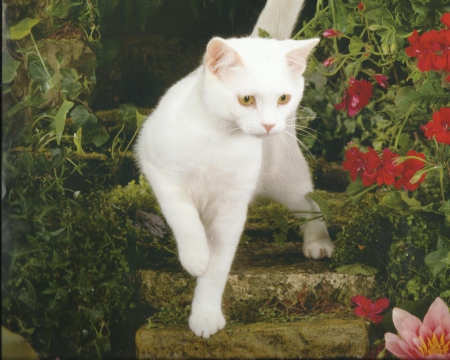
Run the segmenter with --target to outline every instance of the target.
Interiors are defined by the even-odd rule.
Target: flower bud
[[[329,30],[325,30],[323,34],[322,34],[324,38],[334,37],[338,37],[344,34],[341,31],[333,29],[327,29]]]

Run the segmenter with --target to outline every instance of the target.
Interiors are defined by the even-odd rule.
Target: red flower
[[[392,152],[387,148],[382,151],[382,157],[379,164],[374,168],[369,167],[369,171],[371,171],[370,177],[380,186],[384,184],[389,185],[394,184],[396,177],[400,175],[402,170],[400,166],[394,165],[393,160],[399,156]]]
[[[363,5],[362,1],[358,4],[357,8],[362,11],[364,9],[364,5]]]
[[[436,71],[443,70],[450,73],[450,30],[446,29],[441,29],[440,31],[434,30],[427,32],[420,36],[416,30],[414,30],[412,35],[408,39],[411,45],[405,49],[406,53],[411,57],[417,57],[418,61],[417,66],[421,72],[432,70]]]
[[[325,38],[334,37],[338,37],[342,35],[343,33],[341,31],[333,29],[326,29],[322,35]]]
[[[378,84],[379,85],[382,87],[386,89],[388,88],[388,78],[385,76],[380,74],[376,74],[372,76]]]
[[[427,124],[421,127],[421,129],[424,133],[426,137],[431,138],[435,136],[437,142],[443,143],[449,145],[450,145],[450,108],[442,108],[438,111],[432,114],[433,120],[428,122]]]
[[[416,172],[424,167],[424,162],[416,159],[409,159],[404,162],[398,165],[402,170],[400,177],[395,181],[394,187],[398,189],[402,187],[406,190],[413,191],[418,188],[419,184],[425,179],[426,174],[423,174],[419,180],[413,184],[410,183],[411,178],[415,175]],[[423,153],[419,153],[413,150],[409,150],[406,154],[406,156],[413,156],[425,159],[425,155]]]
[[[446,13],[442,15],[441,19],[440,19],[443,24],[448,28],[450,28],[450,12],[448,13]]]
[[[382,313],[381,312],[389,307],[389,300],[386,298],[382,298],[373,303],[373,301],[361,295],[356,296],[352,297],[351,301],[358,305],[355,309],[355,315],[368,318],[376,324],[380,324],[383,316],[378,314]]]
[[[342,100],[339,104],[335,104],[334,106],[336,110],[347,110],[349,116],[354,116],[359,113],[362,108],[368,105],[369,101],[372,96],[373,92],[373,85],[369,82],[365,80],[355,80],[355,78],[350,78],[349,82],[350,86],[348,88],[344,93]]]
[[[351,180],[354,181],[356,180],[358,173],[362,172],[367,168],[367,163],[364,154],[355,146],[345,151],[345,155],[346,159],[343,163],[343,169],[349,171],[350,173]]]

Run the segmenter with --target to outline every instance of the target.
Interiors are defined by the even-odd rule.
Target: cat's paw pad
[[[202,276],[205,272],[208,266],[210,256],[209,251],[207,244],[204,246],[199,246],[194,248],[186,249],[183,251],[179,250],[180,261],[183,267],[192,275],[198,277]]]
[[[225,327],[226,321],[221,311],[216,312],[203,312],[195,314],[191,314],[189,321],[189,327],[197,336],[202,337],[206,339],[217,332]]]
[[[322,258],[326,256],[331,258],[335,246],[329,238],[325,238],[323,239],[319,239],[309,242],[305,242],[303,246],[303,253],[307,258],[318,259]]]

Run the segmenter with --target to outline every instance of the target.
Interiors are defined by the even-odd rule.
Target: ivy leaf
[[[21,62],[15,61],[7,61],[9,62],[4,62],[2,65],[2,84],[7,84],[13,81],[17,73],[16,71]]]
[[[53,86],[53,83],[51,79],[54,73],[53,69],[47,65],[44,68],[44,64],[38,59],[33,59],[29,64],[29,71],[28,71],[30,78],[34,80],[38,85],[45,95]]]
[[[357,275],[372,276],[377,274],[378,270],[375,268],[359,263],[354,263],[356,264],[346,265],[342,266],[335,269],[336,272],[340,273]]]
[[[94,143],[98,147],[104,144],[109,138],[109,134],[106,129],[103,125],[99,120],[96,115],[90,113],[88,109],[85,106],[79,105],[70,113],[74,123],[74,130],[77,131],[81,126],[83,134],[82,142],[83,144]]]
[[[326,200],[321,197],[318,194],[310,192],[306,195],[310,198],[319,206],[321,212],[324,219],[328,221],[331,219],[331,216],[329,208],[327,203]]]
[[[59,146],[62,135],[62,131],[63,132],[66,119],[67,112],[73,107],[74,103],[64,100],[57,112],[55,116],[55,128],[57,139],[57,143]]]
[[[82,91],[82,84],[78,80],[82,77],[78,75],[76,70],[72,68],[68,69],[61,69],[61,86],[64,91],[66,91],[70,99],[74,100],[79,96]]]
[[[10,28],[10,38],[13,40],[19,40],[31,33],[32,26],[33,27],[40,22],[40,19],[25,19]]]

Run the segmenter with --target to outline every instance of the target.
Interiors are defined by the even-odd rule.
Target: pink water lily
[[[418,318],[403,310],[398,308],[394,308],[393,313],[393,322],[400,336],[389,333],[385,333],[386,348],[397,357],[401,359],[450,359],[450,314],[447,306],[442,299],[438,298],[432,303],[422,323]]]

